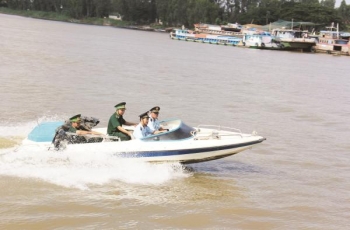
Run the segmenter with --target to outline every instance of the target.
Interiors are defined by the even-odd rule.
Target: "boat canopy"
[[[271,29],[284,28],[291,28],[289,29],[298,28],[303,28],[309,26],[314,26],[318,25],[312,22],[293,21],[291,21],[281,20],[281,19],[261,27],[261,29],[262,29],[267,31]]]
[[[53,140],[55,133],[56,128],[57,128],[62,125],[63,125],[64,122],[43,122],[38,125],[32,130],[28,136],[28,139],[32,141],[39,142],[50,142]]]

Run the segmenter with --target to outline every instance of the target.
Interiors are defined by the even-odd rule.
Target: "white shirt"
[[[157,131],[160,129],[160,121],[159,123],[158,119],[155,119],[151,117],[149,119],[148,126],[152,132]]]
[[[135,128],[133,132],[133,135],[136,139],[140,139],[150,135],[153,133],[149,127],[147,126],[143,127],[140,122]]]

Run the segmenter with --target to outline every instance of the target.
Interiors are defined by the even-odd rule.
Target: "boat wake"
[[[85,190],[97,185],[102,185],[116,182],[120,182],[129,184],[152,185],[161,185],[169,181],[189,177],[193,174],[178,163],[171,163],[155,164],[144,162],[136,162],[131,159],[121,159],[112,154],[107,154],[97,151],[91,152],[85,145],[86,150],[78,154],[69,150],[63,151],[49,151],[34,145],[21,146],[20,143],[37,123],[36,121],[24,124],[19,124],[12,126],[0,124],[0,144],[8,143],[8,145],[0,148],[0,176],[9,176],[39,180],[61,186]]]

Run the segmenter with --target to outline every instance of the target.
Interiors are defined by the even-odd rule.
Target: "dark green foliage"
[[[346,5],[346,4],[345,0],[342,0],[340,7],[339,6],[338,11],[339,15],[343,22],[349,26],[350,26],[350,5]]]
[[[9,8],[17,10],[26,10],[41,11],[61,13],[66,14],[74,18],[80,19],[86,17],[104,17],[108,16],[112,7],[112,0],[6,0],[7,4]]]
[[[132,21],[138,24],[151,24],[162,20],[164,26],[180,26],[184,25],[192,29],[194,23],[224,24],[228,22],[233,23],[238,22],[242,24],[252,23],[264,25],[281,19],[291,21],[306,21],[313,22],[321,26],[330,25],[332,22],[339,23],[341,29],[350,24],[350,6],[343,0],[339,8],[335,9],[335,0],[231,0],[7,0],[6,5],[9,9],[54,12],[78,19],[89,18],[100,18],[107,17],[112,12],[121,14],[124,21]],[[5,0],[0,0],[0,4],[4,5]]]

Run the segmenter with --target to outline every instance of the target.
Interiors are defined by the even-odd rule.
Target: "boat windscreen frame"
[[[193,138],[192,131],[195,131],[195,128],[192,127],[187,125],[179,119],[174,119],[174,121],[177,120],[181,121],[180,122],[180,123],[177,127],[173,128],[169,131],[153,135],[148,136],[141,139],[139,140],[148,142],[157,141],[173,141],[182,140],[186,139]],[[167,122],[172,122],[168,120]]]

